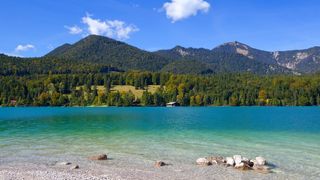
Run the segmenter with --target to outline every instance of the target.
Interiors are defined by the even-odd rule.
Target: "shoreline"
[[[154,161],[127,156],[129,157],[115,157],[105,161],[91,161],[85,158],[64,157],[66,159],[70,159],[72,163],[71,165],[60,165],[61,161],[56,161],[52,159],[46,162],[35,162],[32,160],[29,162],[19,162],[13,161],[9,163],[0,164],[0,179],[4,180],[15,179],[32,179],[36,180],[51,179],[55,179],[59,180],[66,179],[70,180],[87,179],[101,179],[110,180],[115,179],[120,180],[124,179],[129,180],[133,180],[138,179],[143,180],[156,179],[154,180],[171,179],[250,179],[266,179],[316,179],[316,177],[303,175],[293,172],[289,173],[285,173],[278,169],[276,169],[271,173],[267,174],[263,174],[251,171],[243,171],[235,169],[231,167],[225,167],[220,165],[202,166],[198,166],[194,163],[189,164],[170,162],[170,165],[161,167],[154,167]],[[70,167],[75,164],[79,165],[79,169],[70,169]]]
[[[73,159],[73,163],[79,165],[80,169],[70,169],[71,165],[59,165],[59,161],[48,161],[47,163],[23,162],[25,163],[13,162],[6,164],[0,164],[0,179],[6,180],[9,179],[32,179],[36,180],[49,179],[66,179],[70,180],[77,179],[125,179],[132,180],[137,179],[146,180],[153,179],[157,180],[168,179],[280,179],[286,179],[284,178],[294,179],[295,176],[292,176],[281,173],[260,174],[260,173],[248,171],[241,171],[230,167],[226,167],[218,165],[206,166],[198,166],[195,164],[187,164],[171,162],[169,166],[157,167],[154,166],[154,161],[139,159],[131,157],[125,157],[119,158],[115,157],[105,161],[92,161],[82,158]]]

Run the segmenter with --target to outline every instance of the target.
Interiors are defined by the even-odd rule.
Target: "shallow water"
[[[275,173],[286,174],[301,174],[307,176],[320,177],[320,107],[216,107],[186,108],[180,107],[178,108],[0,108],[0,158],[3,163],[15,161],[30,161],[35,162],[42,158],[51,157],[61,158],[70,156],[77,157],[85,157],[97,153],[106,152],[115,158],[128,156],[135,157],[145,160],[155,160],[160,159],[178,163],[193,163],[199,157],[214,155],[231,156],[237,153],[250,158],[257,156],[263,156],[276,166]]]

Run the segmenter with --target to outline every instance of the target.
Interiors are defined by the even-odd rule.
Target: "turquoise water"
[[[165,159],[172,162],[183,163],[194,163],[196,158],[211,155],[231,156],[235,154],[239,154],[252,158],[256,156],[263,156],[275,165],[277,173],[288,174],[303,174],[315,177],[320,175],[320,107],[222,107],[180,108],[0,108],[0,158],[3,162],[20,161],[36,161],[40,157],[53,157],[74,156],[85,157],[97,153],[106,152],[115,156],[133,156],[145,160]]]

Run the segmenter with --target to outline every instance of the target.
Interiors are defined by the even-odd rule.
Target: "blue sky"
[[[1,20],[0,37],[0,52],[10,54],[22,56],[42,56],[54,48],[65,43],[74,43],[89,34],[100,34],[121,40],[140,48],[152,51],[160,49],[168,49],[178,45],[189,47],[202,47],[211,49],[223,43],[233,41],[239,41],[260,49],[272,51],[277,50],[302,49],[320,45],[320,0],[314,0],[196,0],[64,0],[2,0],[0,15]]]

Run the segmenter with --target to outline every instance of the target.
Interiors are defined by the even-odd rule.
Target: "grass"
[[[118,85],[113,87],[112,86],[111,91],[128,92],[130,91],[136,96],[134,97],[141,98],[144,91],[147,91],[145,90],[139,89],[135,89],[135,87],[134,86],[126,85]],[[154,94],[159,87],[160,89],[160,86],[158,85],[149,85],[148,87],[148,91],[153,94],[153,92]]]
[[[123,92],[127,92],[131,91],[135,96],[137,98],[141,98],[144,91],[146,91],[147,90],[139,89],[135,89],[135,87],[134,86],[126,85],[116,85],[111,88],[111,91],[117,92],[115,91]],[[160,85],[149,85],[148,87],[148,91],[153,94],[153,92],[154,94],[159,87],[160,89]],[[103,86],[96,86],[98,92],[103,92],[105,91],[105,87]],[[78,90],[81,88],[79,87],[75,88]],[[92,90],[93,90],[94,86],[91,86]]]

